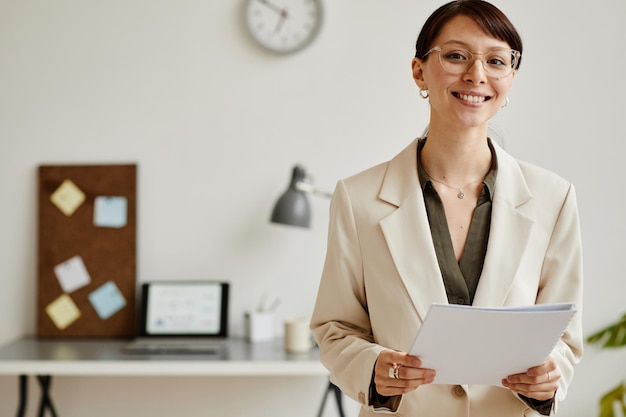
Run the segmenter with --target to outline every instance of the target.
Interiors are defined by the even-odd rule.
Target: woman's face
[[[488,122],[504,104],[515,74],[514,71],[505,77],[497,78],[487,75],[480,59],[475,59],[462,74],[454,74],[445,70],[440,63],[438,52],[431,52],[425,61],[415,58],[412,62],[414,80],[420,89],[428,89],[431,109],[431,128],[438,125],[459,128],[487,127]],[[508,43],[485,34],[473,20],[465,16],[460,15],[447,22],[431,47],[452,44],[475,53],[482,53],[499,48],[511,48]],[[485,59],[482,54],[476,58]]]

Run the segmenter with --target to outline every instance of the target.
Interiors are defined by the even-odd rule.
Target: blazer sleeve
[[[374,364],[383,347],[374,343],[368,310],[363,277],[363,270],[359,240],[351,203],[348,192],[343,181],[339,181],[337,185],[331,201],[327,251],[316,302],[312,316],[311,329],[320,349],[321,361],[330,372],[330,378],[345,394],[367,407],[370,405],[369,392]]]
[[[582,246],[578,212],[574,186],[570,186],[551,235],[541,273],[537,299],[537,304],[576,301],[577,312],[551,354],[555,360],[562,375],[555,399],[553,411],[557,411],[559,404],[567,394],[569,386],[573,378],[574,366],[581,361],[583,350],[582,313],[583,270],[582,259]]]

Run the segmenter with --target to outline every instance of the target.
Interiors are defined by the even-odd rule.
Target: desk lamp
[[[330,198],[332,194],[318,189],[314,187],[310,178],[303,167],[298,164],[293,167],[291,180],[288,188],[280,197],[274,207],[271,218],[271,222],[307,228],[310,226],[311,213],[307,194],[312,194]],[[318,417],[322,416],[325,404],[328,396],[331,392],[334,394],[340,417],[346,417],[343,408],[342,391],[330,381],[323,396],[319,411]]]
[[[330,198],[332,194],[321,190],[313,186],[311,179],[307,174],[305,169],[298,164],[293,167],[290,183],[287,189],[280,197],[274,207],[271,218],[271,222],[308,228],[310,225],[311,216],[310,207],[307,194],[312,194]]]

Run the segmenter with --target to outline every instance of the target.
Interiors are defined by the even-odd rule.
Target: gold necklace
[[[462,199],[466,196],[463,190],[463,189],[475,183],[484,179],[484,176],[481,178],[474,180],[459,188],[458,187],[454,187],[448,184],[441,180],[439,180],[435,178],[431,175],[424,169],[424,172],[428,175],[430,179],[443,185],[449,188],[454,190],[458,190],[457,198]]]

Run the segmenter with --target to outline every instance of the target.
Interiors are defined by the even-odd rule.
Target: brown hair
[[[468,17],[474,21],[485,33],[498,39],[507,42],[511,48],[522,53],[523,48],[521,38],[514,26],[503,12],[489,2],[482,0],[453,0],[434,11],[426,21],[418,37],[416,44],[416,52],[415,57],[425,60],[429,57],[425,54],[432,48],[432,44],[439,34],[444,26],[453,18],[460,15]],[[521,56],[518,61],[515,69],[519,68],[521,61]]]

